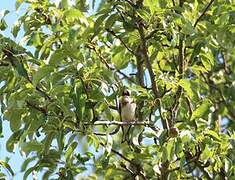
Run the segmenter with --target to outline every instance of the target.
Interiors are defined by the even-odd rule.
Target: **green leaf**
[[[137,13],[141,18],[147,22],[149,21],[151,16],[150,15],[148,11],[142,8],[139,8],[137,11]]]
[[[104,15],[100,15],[96,20],[94,24],[94,30],[98,29],[104,21],[104,20],[107,16],[107,14],[102,14]]]
[[[86,100],[86,95],[84,94],[82,94],[82,88],[80,84],[78,84],[80,83],[76,84],[74,88],[74,92],[72,93],[74,105],[75,105],[77,117],[79,118],[79,121],[83,121],[84,117],[85,108]]]
[[[34,167],[30,167],[29,169],[26,169],[28,170],[24,173],[23,180],[27,180],[27,178],[29,175],[31,173],[36,169],[38,168],[36,166],[32,166]]]
[[[50,58],[49,63],[50,65],[54,66],[58,65],[66,56],[66,53],[62,50],[57,50],[53,52]]]
[[[68,9],[68,1],[66,0],[62,0],[61,2],[64,9]]]
[[[206,160],[207,160],[213,156],[213,151],[208,147],[210,146],[206,145],[200,157],[201,157],[201,159],[205,161]]]
[[[19,131],[14,132],[7,141],[6,144],[6,148],[8,152],[13,152],[15,144],[19,142],[20,138],[20,137],[23,133],[25,131],[21,130],[17,130]]]
[[[123,69],[127,67],[128,66],[128,62],[129,62],[126,58],[125,53],[122,51],[116,54],[114,54],[114,56],[112,58],[112,63],[114,63],[114,64],[117,68],[118,69]]]
[[[14,173],[9,164],[1,160],[0,161],[0,165],[5,168],[10,172],[13,177],[14,175]]]
[[[182,132],[181,130],[180,136],[182,143],[186,143],[185,144],[190,142],[191,141],[193,137],[190,131],[188,130],[183,130]]]
[[[12,77],[9,77],[9,80],[7,86],[4,90],[6,92],[11,91],[15,85],[17,80],[16,76],[14,73]]]
[[[54,69],[53,67],[48,65],[43,65],[45,66],[40,67],[38,71],[33,75],[33,85],[35,86],[45,77],[49,75],[50,75],[51,71],[52,73]]]
[[[5,31],[8,26],[5,20],[3,19],[1,19],[0,24],[0,30],[4,31],[4,29]]]
[[[42,44],[40,34],[40,33],[36,31],[37,32],[33,32],[32,35],[31,35],[27,45],[31,45],[35,46],[35,47],[43,45]]]
[[[124,21],[123,24],[124,29],[129,32],[130,32],[134,31],[136,27],[135,26],[134,22],[130,21],[132,22],[127,21],[129,22]]]
[[[192,88],[193,88],[190,82],[190,80],[186,79],[181,79],[179,82],[179,84],[186,92],[188,96],[192,99],[193,99],[194,93]]]
[[[72,154],[76,148],[78,144],[77,142],[73,142],[70,146],[68,150],[67,150],[65,154],[65,158],[67,162],[70,161]]]
[[[202,62],[203,66],[207,69],[205,70],[211,71],[212,67],[214,66],[215,60],[214,59],[216,58],[214,58],[212,53],[210,52],[206,52],[208,53],[203,53],[200,55]]]
[[[168,161],[171,161],[173,159],[175,151],[173,150],[175,150],[175,146],[174,139],[173,139],[169,141],[168,141],[167,145],[166,149],[167,147],[168,157]]]
[[[144,5],[148,7],[150,10],[152,16],[156,10],[158,5],[158,1],[156,0],[145,0],[144,3]]]
[[[44,148],[43,149],[45,154],[48,154],[52,143],[53,138],[54,140],[55,133],[53,132],[51,133],[50,133],[46,136],[44,144]]]
[[[29,164],[30,163],[36,159],[37,158],[35,155],[34,157],[30,157],[25,160],[21,166],[21,172],[24,172],[27,168]]]
[[[105,28],[110,29],[114,24],[117,20],[119,16],[117,15],[119,14],[113,14],[109,16],[105,22]]]
[[[25,142],[21,144],[20,143],[21,149],[24,153],[29,154],[31,152],[35,152],[33,151],[40,152],[43,150],[43,144],[35,140],[29,142]]]
[[[89,146],[90,145],[94,145],[96,152],[98,150],[100,142],[99,144],[99,140],[96,136],[92,135],[89,135],[87,137]]]
[[[57,138],[56,138],[58,146],[58,151],[62,151],[64,147],[64,143],[65,145],[64,140],[64,136],[65,136],[61,130],[57,135]],[[68,143],[69,145],[69,140]]]
[[[6,9],[3,10],[2,11],[1,9],[0,14],[2,18],[6,16],[6,15],[10,13],[10,11]]]
[[[203,67],[198,65],[194,65],[190,68],[192,68],[193,73],[197,75],[198,76],[202,75],[200,74],[203,73],[207,72],[207,70]]]
[[[0,172],[0,176],[1,180],[3,180],[7,179],[6,175],[5,174]]]
[[[25,0],[16,0],[15,7],[15,8],[17,11],[20,6],[24,1]]]
[[[76,19],[82,18],[83,16],[82,12],[78,11],[80,10],[75,9],[71,8],[73,9],[66,10],[64,13],[65,18],[70,22],[74,21]]]
[[[26,69],[23,63],[21,62],[17,63],[16,64],[16,69],[19,74],[20,75],[27,79],[28,79],[28,74]]]
[[[21,126],[21,118],[25,110],[20,108],[14,108],[16,109],[11,108],[4,112],[4,118],[10,121],[10,127],[13,132],[17,131]]]
[[[191,120],[192,120],[203,117],[209,110],[209,108],[210,108],[212,104],[211,101],[210,101],[207,99],[206,99],[202,102],[203,103],[199,105],[195,111],[194,110],[191,118]]]
[[[80,95],[78,101],[78,105],[79,105],[77,110],[78,114],[78,116],[81,121],[84,120],[85,105],[86,101],[86,95]]]
[[[216,132],[212,130],[205,130],[207,131],[203,133],[206,135],[209,135],[211,137],[215,140],[218,141],[222,141],[222,140]]]
[[[189,20],[185,19],[182,19],[182,25],[183,25],[182,29],[182,33],[186,34],[187,35],[191,35],[195,33],[195,32],[194,28],[192,24]]]

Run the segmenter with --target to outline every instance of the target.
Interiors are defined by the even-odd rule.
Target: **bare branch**
[[[141,121],[143,122],[137,121],[109,121],[103,120],[105,121],[99,120],[101,121],[97,121],[93,123],[83,123],[86,125],[108,125],[106,126],[111,125],[127,126],[131,125],[138,126],[154,126],[154,124],[146,121]]]

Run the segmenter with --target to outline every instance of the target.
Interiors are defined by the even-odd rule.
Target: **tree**
[[[235,73],[234,49],[235,17],[234,0],[194,0],[190,1],[176,0],[120,0],[92,2],[93,11],[88,13],[88,3],[84,0],[77,0],[71,3],[66,0],[56,4],[48,0],[17,0],[16,9],[27,3],[27,9],[12,29],[12,34],[17,37],[19,30],[23,28],[24,32],[22,41],[34,51],[32,53],[12,40],[1,35],[0,55],[1,87],[0,91],[1,109],[4,119],[9,121],[12,134],[7,143],[7,150],[12,153],[16,144],[26,159],[22,166],[25,180],[30,173],[42,172],[44,178],[73,179],[88,169],[89,178],[120,179],[183,179],[192,177],[206,179],[233,179],[235,175],[235,138],[234,129],[235,113],[234,109],[235,103]],[[129,88],[137,103],[136,122],[120,122],[118,100],[124,88]],[[131,125],[130,134],[130,142],[121,143],[121,127]],[[3,17],[1,21],[1,30],[7,28]],[[1,165],[12,171],[4,161]]]

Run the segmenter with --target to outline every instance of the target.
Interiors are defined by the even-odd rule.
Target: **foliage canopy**
[[[152,179],[181,179],[192,177],[211,179],[235,178],[235,135],[234,130],[235,108],[235,1],[229,0],[123,0],[92,2],[93,9],[99,4],[97,9],[90,13],[86,0],[77,0],[70,3],[64,0],[57,4],[47,0],[16,0],[17,11],[24,3],[27,8],[12,29],[12,35],[17,38],[20,28],[24,30],[21,43],[17,44],[13,40],[0,35],[0,80],[1,84],[0,93],[1,110],[4,120],[9,120],[12,133],[5,148],[10,152],[14,152],[16,144],[26,159],[22,166],[25,180],[30,173],[43,172],[43,179],[73,179],[87,170],[90,178],[123,179],[129,178]],[[121,143],[121,127],[127,124],[120,122],[118,107],[118,98],[125,87],[129,88],[138,105],[137,114],[137,122],[133,123],[131,130],[131,144]],[[4,11],[0,25],[2,31],[8,28],[4,18],[10,11]],[[8,163],[1,160],[0,164],[14,174]]]

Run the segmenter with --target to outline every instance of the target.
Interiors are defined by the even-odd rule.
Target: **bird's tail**
[[[131,125],[129,126],[122,126],[122,133],[123,131],[122,138],[122,143],[127,142],[129,145],[131,143],[130,134]]]

